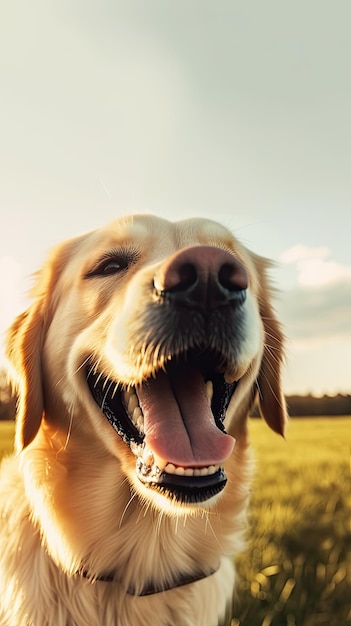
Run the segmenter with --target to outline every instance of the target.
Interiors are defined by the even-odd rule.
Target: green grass
[[[351,626],[351,418],[291,419],[286,441],[273,434],[261,420],[252,420],[250,429],[257,460],[256,476],[253,487],[247,551],[237,558],[239,581],[229,625],[237,626]],[[0,423],[0,454],[12,450],[13,423]]]
[[[345,626],[351,623],[351,418],[326,418],[322,419],[291,419],[286,441],[274,436],[261,420],[254,420],[251,425],[252,440],[257,460],[256,478],[253,487],[248,550],[237,559],[240,581],[234,605],[231,626]]]

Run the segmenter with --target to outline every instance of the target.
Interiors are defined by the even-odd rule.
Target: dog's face
[[[246,415],[258,390],[263,414],[272,428],[282,434],[285,420],[284,404],[279,385],[282,337],[270,305],[265,271],[266,263],[248,251],[223,227],[212,221],[193,219],[172,223],[151,216],[135,216],[117,220],[107,227],[67,242],[57,248],[39,278],[34,305],[12,327],[9,355],[23,374],[17,444],[19,449],[32,443],[40,427],[62,439],[62,444],[69,449],[71,439],[77,442],[93,441],[116,459],[123,473],[140,496],[160,506],[176,506],[191,511],[198,503],[209,506],[226,485],[225,467],[238,437],[244,432]]]

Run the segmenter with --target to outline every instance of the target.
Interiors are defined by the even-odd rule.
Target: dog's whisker
[[[93,355],[91,354],[86,357],[86,358],[74,371],[72,375],[73,375],[77,374],[80,370],[84,368],[84,367],[91,359]]]
[[[160,536],[162,523],[163,519],[164,512],[161,509],[158,513],[156,527],[157,535]]]
[[[265,344],[265,348],[269,355],[272,360],[275,364],[279,364],[280,362],[278,351],[277,354],[274,353],[272,347]],[[271,365],[271,364],[268,359],[267,361],[270,367]],[[274,369],[274,365],[272,365],[272,369]]]
[[[105,403],[107,399],[109,392],[111,388],[114,384],[114,380],[110,380],[104,395],[101,405],[101,409],[103,412],[105,404]],[[104,386],[106,386],[108,378],[104,384]]]
[[[223,550],[223,547],[220,540],[220,536],[218,532],[215,531],[213,527],[209,516],[206,516],[206,520],[205,533],[206,535],[207,529],[208,528],[209,528],[212,536],[214,539],[216,544],[217,544],[221,551]]]
[[[99,365],[101,361],[101,357],[97,360],[91,361],[91,366],[87,374],[87,378],[91,377],[90,376],[98,371]],[[91,359],[92,359],[93,355],[91,355]],[[89,361],[90,359],[88,359],[88,363]]]
[[[270,374],[274,377],[277,370],[280,366],[281,361],[278,355],[272,353],[270,349],[268,348],[267,347],[266,362],[267,370],[268,370]]]
[[[118,382],[115,382],[115,384],[112,394],[112,399],[113,399],[118,391],[120,386]]]
[[[73,406],[72,404],[69,408],[69,413],[70,417],[67,434],[65,442],[63,448],[64,451],[66,451],[71,435],[73,422],[74,415],[73,414]]]
[[[67,373],[62,376],[56,383],[56,387],[59,387],[63,382],[68,380],[72,380],[74,377],[84,366],[90,359],[92,355],[89,355],[71,374],[70,372],[67,376]]]
[[[263,396],[260,386],[258,379],[256,379],[255,384],[257,388],[259,397],[262,401]]]
[[[123,521],[124,518],[129,507],[133,501],[137,496],[137,495],[136,491],[134,491],[128,501],[122,513],[118,526],[119,530],[121,528]]]

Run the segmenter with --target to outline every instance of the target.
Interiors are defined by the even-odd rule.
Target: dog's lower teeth
[[[203,476],[212,475],[220,469],[218,465],[211,465],[206,467],[200,468],[185,468],[180,466],[176,466],[172,463],[169,463],[165,466],[164,470],[166,473],[171,474],[185,476]]]
[[[184,475],[187,476],[193,476],[194,474],[194,470],[191,468],[188,468],[184,469]]]
[[[175,472],[173,472],[177,475],[184,476],[185,474],[185,469],[182,467],[176,467]]]

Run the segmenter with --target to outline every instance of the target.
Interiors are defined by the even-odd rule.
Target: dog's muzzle
[[[182,337],[174,336],[171,349],[147,379],[135,387],[120,384],[116,378],[106,376],[90,363],[87,379],[93,397],[112,426],[136,456],[136,474],[143,484],[183,503],[192,503],[205,501],[222,490],[227,482],[222,466],[233,450],[234,439],[225,433],[224,422],[227,409],[238,382],[225,382],[226,369],[232,367],[233,354],[222,346],[217,350],[215,339],[217,335],[210,330],[214,319],[224,327],[228,320],[239,319],[245,302],[248,279],[245,268],[234,255],[222,249],[202,246],[180,250],[164,263],[155,274],[152,288],[153,306],[160,307],[161,313],[171,309],[173,318],[181,317],[183,325],[196,323],[196,327],[190,329],[197,340],[187,339],[187,345],[182,345]],[[166,335],[174,333],[174,323],[170,329],[166,324],[162,331]],[[218,335],[226,333],[223,327]],[[189,326],[184,335],[189,336]]]

